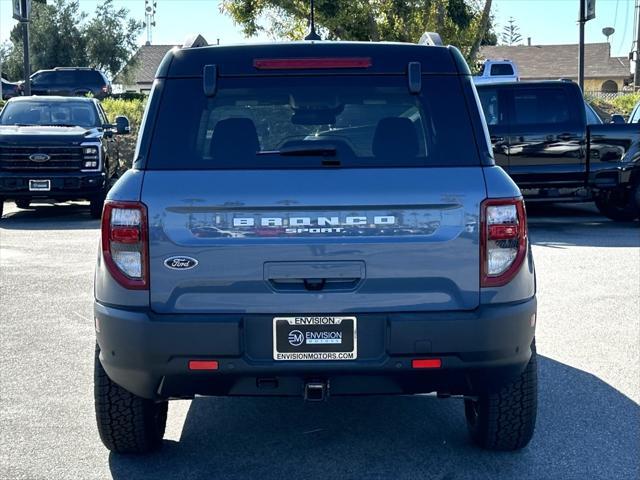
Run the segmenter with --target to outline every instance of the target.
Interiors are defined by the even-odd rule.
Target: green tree
[[[89,65],[103,70],[111,77],[118,73],[126,64],[137,45],[137,38],[142,28],[142,22],[127,17],[129,12],[126,8],[114,9],[113,0],[104,0],[104,2],[96,8],[95,14],[83,29],[83,33]]]
[[[445,42],[456,45],[467,55],[473,53],[475,44],[482,44],[485,39],[492,41],[487,35],[491,30],[492,19],[490,15],[491,0],[315,0],[315,18],[321,37],[329,39],[373,41],[393,41],[416,42],[425,31],[438,31]],[[222,12],[229,15],[235,23],[241,26],[245,35],[250,36],[263,32],[273,38],[302,39],[308,30],[309,0],[223,0],[220,7]]]
[[[94,18],[86,22],[86,14],[80,12],[79,0],[50,0],[47,4],[33,3],[30,27],[30,50],[32,71],[63,66],[91,66],[104,69],[106,73],[113,75],[125,65],[136,45],[135,41],[142,27],[141,22],[129,19],[127,9],[115,10],[111,0],[105,0],[97,7]],[[0,47],[3,75],[12,80],[20,79],[24,77],[23,64],[22,25],[16,25],[10,33],[10,42]]]
[[[79,12],[79,1],[56,0],[53,4],[33,3],[30,26],[30,48],[32,69],[51,68],[55,66],[67,66],[82,65],[86,58],[83,35],[79,27],[80,22],[84,19],[84,15]],[[24,74],[23,66],[22,25],[16,24],[10,34],[10,45],[4,50],[3,65],[3,70],[10,79],[23,78]]]
[[[508,24],[504,26],[501,38],[503,44],[511,46],[517,44],[522,41],[522,37],[519,32],[519,28],[515,22],[515,20],[512,16],[508,21]]]

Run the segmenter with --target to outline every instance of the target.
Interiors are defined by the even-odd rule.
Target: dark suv
[[[80,199],[90,200],[91,216],[99,219],[106,192],[125,169],[111,153],[110,145],[114,134],[124,134],[129,132],[129,123],[127,117],[116,117],[116,125],[109,124],[105,113],[98,100],[86,98],[52,97],[20,97],[9,100],[0,113],[0,217],[4,200],[14,200],[19,208],[28,208],[32,201],[43,199],[61,201]]]
[[[101,99],[112,93],[112,88],[110,82],[106,76],[102,71],[92,68],[70,67],[59,67],[49,70],[40,70],[34,73],[30,78],[32,95],[82,96],[89,94],[96,98]]]

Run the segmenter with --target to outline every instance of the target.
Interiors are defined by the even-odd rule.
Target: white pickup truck
[[[480,84],[514,82],[520,80],[518,69],[516,64],[510,60],[497,60],[487,59],[484,63],[481,71],[479,75],[473,77],[473,80],[476,85]]]

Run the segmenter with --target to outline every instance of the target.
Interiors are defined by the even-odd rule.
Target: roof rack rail
[[[419,45],[438,46],[443,46],[443,42],[440,36],[437,32],[425,32],[420,38],[418,42]]]
[[[205,47],[209,45],[205,38],[199,34],[195,34],[187,37],[183,43],[182,48],[192,48]]]

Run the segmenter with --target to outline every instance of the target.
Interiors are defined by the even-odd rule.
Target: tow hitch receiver
[[[328,386],[325,382],[315,381],[305,383],[304,397],[306,401],[319,402],[325,400],[328,395]]]

